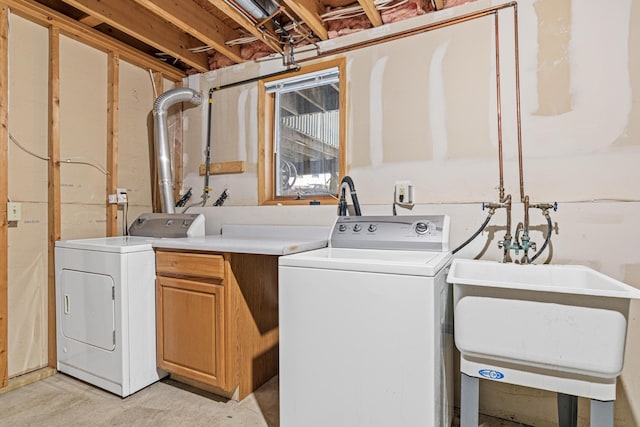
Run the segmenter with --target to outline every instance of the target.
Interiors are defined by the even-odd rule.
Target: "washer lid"
[[[54,246],[61,248],[65,248],[103,252],[124,253],[138,252],[143,251],[152,250],[152,242],[155,238],[143,237],[119,236],[111,237],[57,241]]]
[[[451,252],[410,251],[394,250],[358,249],[340,248],[324,248],[316,250],[285,256],[279,258],[279,266],[284,267],[298,267],[331,270],[337,270],[422,276],[433,277],[451,260]]]

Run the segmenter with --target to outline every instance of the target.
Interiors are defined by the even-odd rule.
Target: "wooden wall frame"
[[[155,71],[154,79],[157,83],[167,79],[176,82],[179,87],[184,73],[128,46],[113,40],[42,5],[31,0],[0,0],[0,389],[5,390],[8,386],[8,236],[7,208],[8,192],[8,153],[9,135],[8,98],[9,76],[8,62],[9,48],[9,16],[13,13],[49,29],[48,90],[48,204],[47,315],[47,365],[51,368],[57,368],[56,337],[55,271],[55,242],[61,238],[60,152],[60,38],[62,34],[108,54],[107,137],[107,194],[114,194],[117,184],[117,172],[119,101],[119,60],[124,59],[139,67]],[[107,235],[117,235],[117,205],[107,206]]]
[[[347,87],[346,60],[343,56],[339,58],[318,62],[304,67],[297,71],[259,81],[258,98],[258,109],[260,113],[258,119],[258,205],[288,204],[293,205],[309,205],[309,199],[298,200],[292,197],[275,197],[274,171],[273,128],[273,122],[275,114],[274,95],[266,93],[265,84],[271,82],[335,67],[339,69],[340,80],[339,85],[339,100],[340,116],[338,168],[340,180],[346,174],[347,164],[346,160],[347,142]],[[325,204],[337,204],[337,199],[331,196],[312,196],[313,199]]]
[[[0,389],[7,387],[8,383],[8,276],[8,230],[7,211],[8,189],[8,73],[8,47],[9,15],[7,6],[0,4]]]
[[[119,109],[119,55],[113,52],[108,54],[107,99],[107,162],[106,195],[116,194],[118,183],[118,131]],[[118,235],[117,225],[118,203],[107,203],[106,220],[106,236],[109,237]]]
[[[60,56],[60,32],[58,28],[49,27],[49,78],[48,101],[48,154],[49,158],[48,167],[48,317],[48,367],[57,368],[56,339],[56,315],[55,292],[55,242],[61,238],[61,206],[60,183],[60,68],[59,60]]]

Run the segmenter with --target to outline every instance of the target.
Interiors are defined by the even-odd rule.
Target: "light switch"
[[[17,221],[21,220],[22,206],[22,204],[18,202],[8,202],[7,205],[7,221]]]

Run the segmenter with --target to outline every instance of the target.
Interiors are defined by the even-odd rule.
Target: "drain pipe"
[[[202,94],[190,88],[176,88],[165,92],[159,96],[154,103],[153,112],[155,126],[155,146],[162,208],[162,212],[167,213],[175,213],[175,201],[173,193],[173,179],[171,169],[171,157],[168,137],[167,116],[167,111],[169,107],[177,103],[184,102],[190,102],[195,105],[200,105],[202,102]]]

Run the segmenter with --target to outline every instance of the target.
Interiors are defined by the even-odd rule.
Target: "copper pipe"
[[[514,34],[515,50],[515,68],[516,90],[517,129],[518,151],[519,168],[520,192],[521,201],[524,201],[525,196],[524,191],[523,165],[522,148],[521,116],[520,99],[520,87],[519,64],[519,49],[518,26],[517,3],[513,3],[514,11]]]
[[[499,148],[499,173],[500,177],[499,190],[499,199],[501,203],[505,203],[504,184],[502,137],[501,98],[500,88],[499,41],[498,10],[514,7],[515,43],[516,77],[517,118],[518,140],[518,147],[521,201],[524,197],[522,155],[520,99],[519,76],[519,55],[517,27],[517,2],[510,2],[442,21],[407,30],[388,36],[383,36],[356,43],[352,45],[321,52],[314,56],[297,60],[301,63],[376,45],[382,43],[396,40],[420,34],[488,16],[493,14],[495,18],[496,77],[497,89],[498,142]]]
[[[501,90],[500,67],[499,40],[499,33],[498,12],[494,13],[495,43],[495,61],[496,73],[495,71],[496,83],[497,109],[498,142],[499,168],[499,200],[502,202],[504,198],[504,182],[503,159],[502,121],[501,112]]]
[[[504,4],[498,5],[485,9],[442,21],[403,31],[387,36],[382,36],[346,46],[322,52],[315,56],[299,60],[297,62],[303,62],[315,60],[321,58],[351,51],[379,44],[383,42],[388,42],[446,27],[487,16],[495,13],[500,10],[516,6],[517,2],[510,2]]]
[[[527,234],[529,230],[529,210],[531,206],[530,207],[529,195],[525,196],[523,200],[524,204],[524,229]]]

